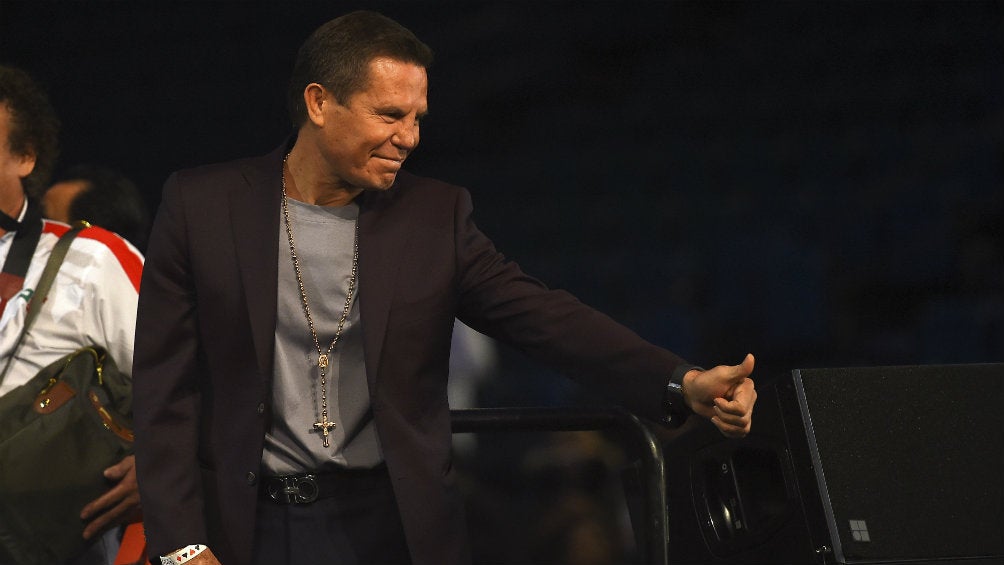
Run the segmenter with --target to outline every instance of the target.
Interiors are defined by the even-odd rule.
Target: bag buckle
[[[313,502],[318,498],[319,489],[315,476],[305,475],[275,477],[268,480],[266,487],[266,492],[269,498],[280,504],[305,504]]]

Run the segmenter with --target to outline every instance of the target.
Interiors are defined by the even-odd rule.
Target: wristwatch
[[[685,403],[683,393],[683,378],[690,371],[695,369],[703,371],[701,367],[690,365],[681,365],[674,370],[667,384],[665,396],[665,402],[666,412],[662,422],[673,427],[677,427],[683,424],[692,411]]]

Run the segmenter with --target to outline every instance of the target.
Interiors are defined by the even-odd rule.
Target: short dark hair
[[[287,94],[287,101],[293,126],[299,127],[307,120],[307,114],[303,94],[308,84],[317,82],[327,88],[339,103],[345,104],[350,96],[366,87],[370,62],[375,58],[382,56],[428,68],[433,62],[433,52],[409,30],[390,18],[371,11],[355,11],[327,22],[312,33],[299,49]]]
[[[116,233],[128,240],[141,251],[144,251],[150,228],[150,215],[145,202],[135,184],[121,172],[107,167],[89,164],[81,164],[73,167],[58,177],[58,182],[83,181],[87,186],[74,198],[69,207],[68,214],[71,221],[83,220]]]
[[[58,141],[60,122],[55,113],[44,90],[25,72],[17,68],[0,65],[0,104],[5,105],[10,115],[10,128],[8,139],[0,141],[8,144],[11,152],[20,155],[34,154],[36,162],[33,171],[21,181],[26,194],[37,198],[46,187],[58,156]]]

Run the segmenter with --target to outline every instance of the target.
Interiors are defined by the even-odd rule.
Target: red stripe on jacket
[[[143,264],[139,257],[132,251],[121,237],[103,228],[96,226],[90,226],[81,231],[77,236],[98,241],[104,244],[114,255],[123,269],[136,291],[139,292]],[[58,222],[44,221],[43,232],[52,234],[61,237],[71,228],[66,225]]]

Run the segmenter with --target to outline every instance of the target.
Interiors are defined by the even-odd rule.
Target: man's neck
[[[288,197],[313,205],[324,206],[344,206],[350,204],[363,190],[341,186],[337,180],[323,173],[319,164],[323,162],[320,155],[313,154],[306,144],[301,144],[299,139],[291,150],[286,162],[286,193]]]
[[[0,211],[16,221],[20,215],[25,203],[25,196],[23,191],[19,193],[13,192],[9,194],[0,194]],[[0,227],[0,236],[8,232]]]

